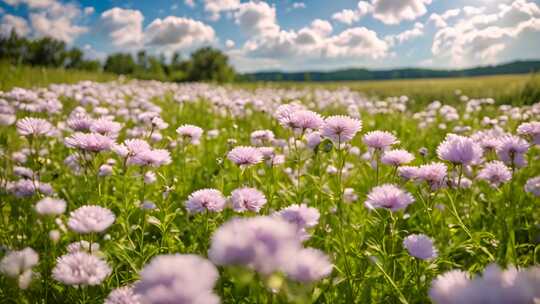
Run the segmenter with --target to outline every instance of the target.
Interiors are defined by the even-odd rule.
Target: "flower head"
[[[242,166],[247,166],[254,165],[259,163],[263,161],[263,156],[259,149],[254,147],[244,146],[234,147],[227,155],[227,158],[237,165]]]
[[[111,269],[107,263],[99,257],[85,252],[77,252],[75,253],[69,253],[58,258],[56,265],[52,271],[52,275],[54,279],[65,284],[78,286],[97,285],[101,284],[105,279],[111,273]]]
[[[307,110],[300,110],[292,113],[290,121],[290,125],[295,129],[303,131],[308,130],[316,130],[320,128],[323,123],[323,120],[319,114],[315,112]]]
[[[179,254],[159,255],[153,258],[140,272],[141,279],[135,284],[134,289],[135,293],[139,295],[142,303],[163,304],[173,303],[178,304],[204,303],[213,304],[219,304],[219,298],[213,293],[213,288],[218,278],[218,272],[214,265],[207,260],[199,256],[188,254],[183,255]]]
[[[394,185],[388,184],[383,184],[385,185],[378,186],[372,189],[368,195],[365,205],[370,209],[379,208],[386,208],[395,211],[406,208],[410,204],[414,202],[413,196],[409,193],[401,189]]]
[[[403,245],[407,250],[411,256],[424,260],[429,260],[437,257],[437,251],[433,244],[433,240],[427,236],[423,234],[413,234],[406,237],[403,241]]]
[[[25,136],[49,136],[53,130],[53,126],[47,121],[40,118],[26,117],[16,122],[17,131],[20,135]]]
[[[116,138],[122,127],[120,123],[114,121],[106,118],[102,118],[92,121],[90,128],[89,128],[91,132],[96,133],[107,136],[112,138]]]
[[[274,133],[270,130],[257,130],[252,132],[250,136],[251,142],[252,145],[256,146],[260,146],[271,143],[274,139],[275,137]]]
[[[384,150],[398,142],[396,137],[392,133],[385,131],[373,131],[366,133],[363,137],[363,142],[370,148],[380,150]]]
[[[443,142],[438,146],[437,150],[437,154],[440,159],[448,161],[452,163],[452,164],[467,165],[475,164],[479,163],[482,157],[483,151],[482,147],[471,138],[453,134],[448,134]]]
[[[410,162],[414,160],[414,156],[412,154],[405,150],[401,149],[398,149],[394,150],[389,150],[384,152],[381,158],[381,162],[386,165],[399,166],[410,163]]]
[[[190,213],[199,213],[207,210],[213,212],[218,212],[223,210],[226,204],[226,200],[222,193],[218,190],[214,189],[202,189],[196,191],[189,195],[188,199],[186,202],[186,207]]]
[[[159,166],[170,164],[172,160],[169,151],[164,149],[148,149],[135,154],[128,158],[128,164],[133,164],[142,166],[161,167]]]
[[[12,278],[16,278],[21,275],[26,271],[38,264],[39,259],[38,255],[32,248],[28,247],[24,249],[19,251],[12,251],[5,255],[0,262],[0,272]]]
[[[43,215],[59,215],[64,213],[66,209],[66,204],[65,200],[48,197],[46,197],[37,202],[35,208],[38,214]]]
[[[525,191],[530,193],[538,197],[539,195],[540,197],[540,176],[538,176],[527,180],[527,181],[524,188],[525,188]]]
[[[525,153],[528,151],[529,145],[525,140],[519,137],[512,135],[507,135],[499,139],[499,143],[497,147],[497,154],[500,160],[504,162],[506,165],[518,167],[518,168],[523,167],[527,164],[525,157]]]
[[[203,129],[199,127],[194,125],[184,124],[176,129],[176,131],[182,138],[183,139],[188,141],[192,144],[196,145],[200,143],[200,139],[203,133]]]
[[[285,272],[287,276],[296,281],[305,283],[317,281],[329,275],[333,271],[333,266],[326,254],[319,250],[310,248],[302,249],[293,256],[285,265]]]
[[[420,181],[426,182],[432,190],[436,190],[444,187],[447,175],[447,166],[443,163],[438,162],[434,162],[429,164],[423,165],[418,168],[415,173],[415,178]]]
[[[117,288],[110,292],[106,299],[105,298],[104,304],[141,304],[140,300],[140,296],[134,293],[132,288],[130,287],[119,287],[121,288]]]
[[[115,215],[109,209],[98,206],[92,205],[87,205],[79,208],[72,212],[68,221],[68,227],[72,230],[78,233],[82,234],[93,233],[97,233],[105,231],[108,227],[114,223],[115,219]]]
[[[533,122],[529,122],[523,123],[517,127],[517,132],[519,135],[526,136],[532,139],[532,142],[536,145],[540,145],[540,122],[536,121]]]
[[[499,161],[493,161],[486,164],[482,170],[478,173],[477,178],[489,182],[493,187],[497,187],[504,183],[510,181],[512,177],[512,172],[503,162]]]
[[[332,140],[337,143],[344,143],[352,140],[356,133],[362,129],[362,121],[347,116],[339,115],[335,116],[331,116],[326,118],[321,128],[321,135]]]
[[[77,132],[65,139],[65,145],[71,148],[76,148],[84,151],[93,152],[98,152],[110,150],[113,146],[114,140],[107,136],[96,133],[85,133]]]
[[[232,205],[234,210],[238,212],[243,212],[247,210],[253,212],[257,212],[265,205],[267,201],[265,195],[261,192],[255,188],[243,187],[232,191],[231,196]]]

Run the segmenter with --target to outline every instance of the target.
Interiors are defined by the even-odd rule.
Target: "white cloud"
[[[303,2],[295,2],[292,4],[292,8],[295,9],[302,9],[306,8],[306,4]]]
[[[118,47],[122,47],[137,46],[141,44],[143,40],[142,24],[144,19],[144,17],[140,11],[136,10],[124,9],[116,7],[106,11],[101,14],[101,25],[112,41],[112,44]]]
[[[220,13],[226,11],[234,10],[238,8],[240,5],[240,0],[204,0],[204,10],[209,13],[210,13],[210,19],[215,21],[219,19],[220,17]]]
[[[9,5],[14,6],[23,5],[27,5],[29,8],[34,9],[45,8],[51,6],[54,2],[55,4],[55,0],[2,0]]]
[[[249,1],[251,2],[242,3],[234,14],[235,21],[245,33],[252,35],[265,35],[271,33],[275,33],[279,30],[279,26],[276,22],[276,12],[275,7],[272,7],[265,2],[257,2]]]
[[[214,30],[209,26],[199,21],[191,19],[172,16],[169,16],[164,19],[156,19],[146,27],[144,34],[146,43],[151,46],[166,47],[177,49],[184,48],[189,48],[203,44],[213,42],[215,38]]]
[[[332,15],[332,19],[349,25],[360,20],[364,16],[368,14],[373,11],[373,7],[370,3],[363,1],[358,1],[358,5],[356,10],[345,9]]]
[[[428,20],[429,21],[433,22],[437,28],[442,28],[447,26],[447,22],[446,21],[451,18],[455,17],[459,15],[461,11],[460,9],[450,9],[452,10],[448,10],[441,15],[440,15],[436,13],[431,14]]]
[[[192,8],[195,7],[195,1],[193,0],[186,0],[184,1],[185,5],[186,5]]]
[[[94,7],[85,7],[84,10],[84,14],[87,15],[92,15],[95,11]]]
[[[47,36],[70,43],[71,43],[80,35],[88,31],[87,27],[75,24],[75,21],[80,19],[82,13],[80,8],[76,5],[72,3],[62,4],[58,2],[54,2],[44,10],[38,10],[29,14],[29,18],[33,29],[34,35],[40,37]]]
[[[393,46],[394,44],[398,43],[400,44],[417,37],[421,37],[424,33],[424,26],[421,22],[416,22],[413,28],[400,33],[396,35],[392,35],[385,37],[385,40],[390,43],[389,44]]]
[[[478,7],[466,6],[463,8],[464,14],[468,16],[473,15],[480,14],[484,12],[486,8],[484,7]]]
[[[234,48],[235,44],[236,43],[232,40],[229,39],[225,41],[225,44],[226,48],[230,49],[233,48]]]
[[[5,14],[2,18],[0,25],[0,34],[5,36],[10,35],[13,29],[19,36],[25,36],[30,33],[31,30],[26,20],[20,17],[8,14]]]
[[[439,29],[435,35],[432,46],[432,52],[436,57],[449,58],[453,64],[462,65],[469,65],[477,62],[490,63],[495,62],[506,49],[514,45],[518,45],[523,33],[530,32],[540,32],[540,9],[536,3],[525,0],[516,0],[511,5],[503,4],[499,5],[498,11],[490,14],[483,14],[477,10],[473,16],[465,11],[466,16],[457,21],[454,25]]]
[[[103,61],[106,59],[107,55],[105,52],[101,52],[96,50],[89,44],[85,44],[82,49],[83,49],[84,53],[84,57],[88,59],[93,60]]]
[[[373,17],[386,24],[398,24],[402,21],[406,20],[411,21],[423,15],[427,12],[426,6],[430,4],[432,0],[372,0],[373,10]]]

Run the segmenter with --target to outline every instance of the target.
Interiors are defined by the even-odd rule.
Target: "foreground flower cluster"
[[[540,274],[538,248],[540,237],[540,103],[525,107],[496,106],[494,100],[459,97],[466,104],[455,107],[435,101],[419,112],[410,111],[407,97],[374,100],[346,89],[334,90],[231,89],[203,84],[173,84],[134,81],[101,84],[89,82],[31,90],[17,89],[0,94],[1,153],[3,168],[0,178],[0,246],[0,299],[15,302],[139,304],[150,303],[312,303],[427,303],[533,303],[540,300]]]

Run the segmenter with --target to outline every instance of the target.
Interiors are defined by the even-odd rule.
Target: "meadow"
[[[442,303],[534,303],[540,299],[540,105],[538,77],[533,75],[381,82],[244,84],[222,86],[199,83],[174,84],[153,81],[115,80],[110,75],[95,75],[83,83],[86,75],[62,75],[34,81],[24,75],[2,84],[0,96],[1,149],[0,194],[0,303]]]

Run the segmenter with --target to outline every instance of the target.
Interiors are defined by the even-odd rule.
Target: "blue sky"
[[[540,0],[474,0],[470,1],[414,0],[302,0],[257,1],[225,0],[139,0],[135,1],[105,0],[94,1],[82,0],[67,1],[53,0],[0,0],[0,33],[7,33],[14,29],[20,34],[29,37],[51,36],[86,50],[87,57],[102,59],[111,52],[134,52],[143,48],[152,53],[170,55],[174,52],[181,52],[185,57],[196,48],[208,45],[219,48],[228,54],[234,67],[240,71],[279,70],[291,71],[306,70],[328,70],[353,67],[388,68],[419,66],[434,68],[456,68],[498,63],[519,59],[537,59],[540,45]]]

